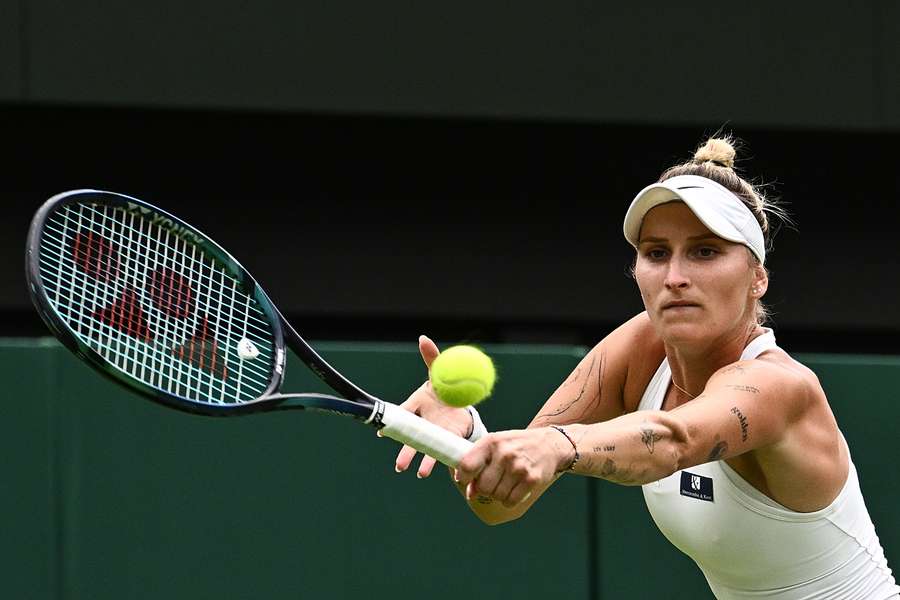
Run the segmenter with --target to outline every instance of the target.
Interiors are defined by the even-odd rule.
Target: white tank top
[[[656,524],[669,541],[698,564],[718,600],[883,600],[900,598],[900,589],[895,583],[862,496],[855,467],[851,460],[847,481],[836,499],[826,508],[810,513],[800,513],[787,509],[753,487],[723,461],[715,461],[681,470],[661,480],[642,486],[646,504]],[[672,377],[668,362],[664,359],[645,391],[638,410],[659,410]],[[768,330],[748,345],[741,356],[742,360],[753,359],[766,351],[777,347],[772,331]]]

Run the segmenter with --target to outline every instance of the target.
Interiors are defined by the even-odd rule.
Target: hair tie
[[[714,159],[704,159],[702,160],[694,159],[694,164],[700,165],[707,162],[712,163],[717,166],[729,169],[734,168],[718,160]]]

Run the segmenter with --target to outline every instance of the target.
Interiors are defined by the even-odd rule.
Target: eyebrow
[[[722,238],[711,233],[710,233],[693,236],[689,236],[686,240],[692,241],[696,241],[713,239],[718,240]],[[669,238],[651,237],[647,237],[639,240],[638,245],[646,243],[658,243],[667,242]]]

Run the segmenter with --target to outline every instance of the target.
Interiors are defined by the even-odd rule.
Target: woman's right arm
[[[639,316],[625,323],[607,336],[589,352],[543,405],[526,429],[534,431],[534,444],[554,444],[564,453],[569,442],[559,432],[549,428],[550,425],[586,424],[609,420],[625,413],[624,392],[629,363],[640,337],[646,334],[646,322]],[[448,407],[436,398],[427,381],[401,406],[464,437],[471,433],[472,417],[466,409]],[[487,524],[497,524],[516,519],[526,512],[562,473],[560,472],[516,506],[506,506],[487,495],[456,483],[458,488],[475,514]],[[430,365],[440,352],[433,342],[425,336],[420,336],[419,348],[426,366]],[[395,468],[399,473],[408,469],[416,453],[414,449],[404,446],[397,457]],[[419,478],[431,475],[435,462],[431,457],[423,457],[417,472]],[[476,444],[492,444],[503,443],[503,434],[485,436]]]

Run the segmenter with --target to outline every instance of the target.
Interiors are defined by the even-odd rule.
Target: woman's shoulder
[[[627,345],[637,343],[648,344],[656,344],[661,350],[663,347],[662,341],[658,336],[649,316],[645,310],[630,318],[615,329],[605,337],[602,343],[613,343]]]
[[[797,360],[781,347],[775,346],[750,361],[757,361],[756,364],[768,366],[771,373],[780,373],[783,378],[796,381],[801,386],[821,389],[818,377],[814,371],[804,364]]]
[[[783,348],[776,346],[765,351],[754,358],[739,360],[718,370],[713,376],[728,373],[739,372],[747,375],[751,378],[761,378],[770,385],[776,386],[781,390],[782,398],[786,400],[792,398],[802,406],[812,403],[827,403],[827,399],[817,376],[813,370],[794,358]]]
[[[637,407],[645,389],[665,357],[665,348],[645,311],[636,315],[611,332],[601,343],[604,347],[604,352],[611,360],[611,364],[617,373],[622,387],[623,404],[626,412],[633,412]]]

